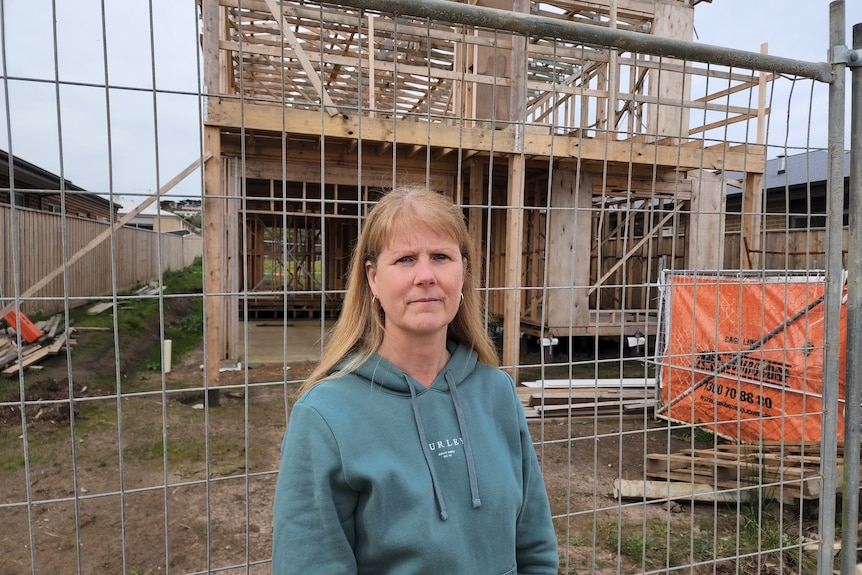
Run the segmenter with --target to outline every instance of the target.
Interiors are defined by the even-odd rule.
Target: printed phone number
[[[760,406],[761,408],[772,409],[773,405],[773,401],[771,397],[764,396],[748,391],[710,381],[704,385],[705,391],[712,393],[717,397],[725,397],[731,400],[738,400],[738,405],[729,404],[723,401],[717,402],[712,398],[708,397],[704,397],[705,400],[720,406],[734,409],[738,409],[743,412],[754,415],[760,415],[759,411],[753,411],[745,408],[742,403]]]

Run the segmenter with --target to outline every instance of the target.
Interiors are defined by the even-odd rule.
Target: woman
[[[344,307],[321,361],[302,388],[302,396],[294,405],[282,448],[282,461],[274,504],[273,572],[277,574],[557,574],[557,547],[546,491],[520,403],[511,379],[497,368],[497,354],[483,325],[474,250],[461,211],[441,194],[423,189],[399,189],[385,195],[368,215],[351,261]]]

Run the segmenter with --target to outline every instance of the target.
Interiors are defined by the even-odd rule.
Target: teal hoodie
[[[317,384],[294,404],[282,447],[282,460],[274,502],[273,574],[329,575],[364,574],[372,575],[443,574],[473,575],[556,574],[558,566],[557,546],[547,495],[522,408],[511,379],[500,370],[477,361],[476,353],[464,346],[449,341],[450,361],[428,389],[377,354],[353,373]]]

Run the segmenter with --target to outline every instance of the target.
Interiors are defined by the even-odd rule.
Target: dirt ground
[[[147,370],[135,350],[146,349],[159,334],[144,330],[120,344],[121,371],[115,371],[113,340],[95,332],[78,331],[70,365],[62,355],[43,362],[41,371],[26,375],[27,398],[44,400],[28,409],[26,430],[16,406],[0,410],[0,526],[0,575],[24,573],[128,573],[136,575],[163,573],[268,573],[271,541],[271,507],[286,409],[285,394],[293,395],[309,364],[290,365],[287,384],[281,366],[222,373],[219,407],[203,410],[205,395],[201,390],[182,391],[202,385],[202,350],[195,350],[166,376]],[[560,545],[561,573],[637,573],[645,568],[622,554],[623,525],[642,530],[653,525],[665,525],[668,533],[691,534],[690,540],[703,533],[732,534],[737,529],[738,509],[708,504],[666,505],[615,500],[612,493],[615,478],[642,479],[646,453],[665,453],[693,445],[690,440],[671,432],[664,421],[648,417],[633,419],[553,419],[531,422],[556,520]],[[779,573],[768,569],[734,571],[735,564],[721,561],[703,567],[702,573]],[[14,401],[21,383],[17,378],[0,380],[0,401]],[[70,391],[80,400],[72,413],[67,400]],[[120,400],[113,394],[117,383],[124,392]]]

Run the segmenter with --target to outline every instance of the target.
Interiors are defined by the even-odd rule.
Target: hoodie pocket
[[[516,567],[506,572],[501,574],[502,575],[517,575],[517,569]]]

